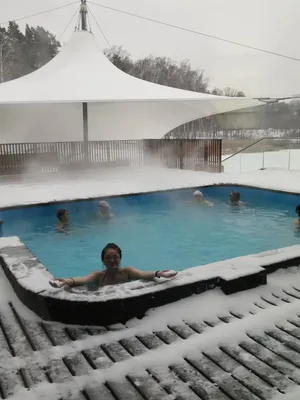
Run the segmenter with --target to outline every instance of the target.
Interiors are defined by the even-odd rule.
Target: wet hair
[[[295,209],[295,214],[296,212],[299,216],[300,212],[300,204],[298,204]]]
[[[230,194],[230,196],[234,197],[238,202],[240,199],[240,192],[236,191],[232,191]]]
[[[101,253],[101,259],[103,262],[105,255],[106,251],[110,249],[112,249],[116,250],[120,257],[121,260],[122,256],[122,252],[121,249],[117,245],[113,243],[110,243],[106,245],[103,249]]]
[[[61,221],[62,218],[67,211],[66,209],[59,209],[56,214],[57,218]]]

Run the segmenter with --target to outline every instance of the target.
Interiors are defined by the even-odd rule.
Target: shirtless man
[[[232,191],[229,196],[229,204],[232,206],[241,206],[245,205],[244,203],[240,201],[240,192],[236,191]]]
[[[58,221],[56,225],[57,230],[62,231],[69,226],[70,222],[70,219],[68,210],[64,209],[59,209],[56,215],[58,219]]]

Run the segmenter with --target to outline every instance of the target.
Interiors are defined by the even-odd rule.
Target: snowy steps
[[[202,321],[187,321],[169,326],[162,330],[111,341],[76,352],[62,357],[57,356],[46,358],[46,354],[51,354],[53,349],[79,341],[108,333],[110,328],[65,327],[61,325],[22,319],[12,304],[3,306],[0,312],[0,398],[8,399],[24,391],[32,390],[40,384],[50,385],[68,381],[70,388],[70,393],[56,399],[63,400],[157,400],[245,400],[268,400],[280,393],[284,393],[300,384],[300,319],[298,315],[258,335],[248,334],[249,340],[233,346],[225,346],[201,352],[196,349],[193,355],[185,358],[180,363],[168,365],[167,360],[164,366],[154,367],[138,373],[130,373],[124,378],[112,380],[79,390],[72,388],[72,381],[75,377],[88,375],[96,370],[105,370],[113,365],[178,341],[187,340],[193,335],[200,335],[220,324],[228,324],[247,315],[260,313],[264,310],[300,300],[300,288],[290,288],[278,293],[262,295],[258,301],[248,310],[242,313],[234,311]],[[42,365],[37,360],[47,358]]]

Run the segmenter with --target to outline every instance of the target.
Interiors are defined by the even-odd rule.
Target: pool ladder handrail
[[[221,159],[221,163],[222,163],[231,158],[239,154],[252,147],[258,143],[264,141],[266,139],[277,139],[275,138],[264,138],[266,137],[262,138],[249,145],[242,149],[238,151],[233,154],[222,160]]]
[[[280,140],[284,141],[295,140],[300,140],[300,137],[286,137],[288,138],[282,137],[265,137],[258,140],[242,149],[229,156],[222,160],[221,159],[221,164],[237,155],[254,146],[261,142],[268,140]],[[288,169],[290,169],[290,154],[289,157],[288,164]],[[263,158],[264,156],[264,150],[263,152]],[[264,168],[264,164],[262,168],[263,170]]]

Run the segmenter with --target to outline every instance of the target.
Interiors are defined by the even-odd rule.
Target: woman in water
[[[70,278],[56,278],[55,281],[50,281],[51,286],[58,287],[54,282],[59,281],[64,285],[71,287],[90,284],[94,284],[101,286],[111,285],[125,283],[134,280],[153,280],[160,277],[171,278],[177,275],[177,272],[166,270],[151,272],[140,271],[131,267],[122,268],[120,265],[122,257],[122,251],[116,244],[110,243],[105,246],[101,254],[101,260],[106,268],[105,271],[95,271],[86,276]]]

